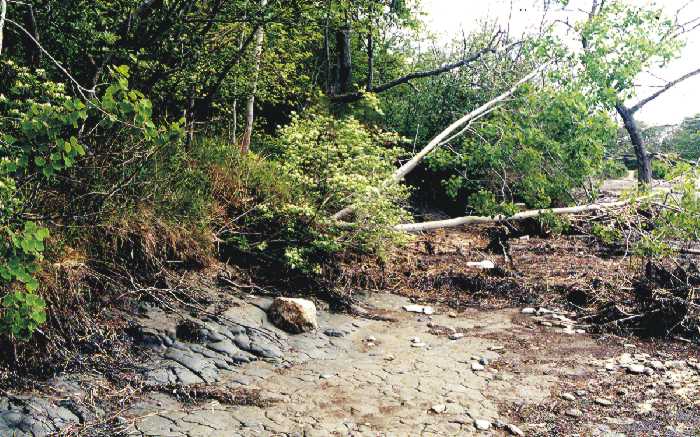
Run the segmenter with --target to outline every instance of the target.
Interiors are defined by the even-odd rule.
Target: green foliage
[[[44,243],[50,232],[25,217],[37,200],[37,194],[56,183],[59,173],[65,172],[75,165],[77,159],[86,155],[88,137],[80,133],[89,124],[97,139],[111,131],[121,134],[139,132],[140,141],[162,146],[178,138],[182,134],[177,122],[166,129],[159,129],[151,120],[151,104],[141,93],[129,90],[127,81],[128,69],[121,67],[112,70],[116,83],[108,87],[100,100],[89,102],[89,108],[82,100],[66,95],[63,85],[45,79],[43,70],[31,71],[8,60],[0,63],[0,113],[6,116],[0,118],[0,222],[0,278],[7,293],[3,301],[3,332],[18,338],[27,338],[46,319],[44,302],[36,293],[40,285],[34,275],[45,248]]]
[[[700,158],[700,114],[694,116],[685,118],[681,124],[669,137],[664,140],[664,147],[666,151],[679,154],[684,159],[696,161]]]
[[[537,90],[526,87],[507,108],[498,109],[487,119],[474,123],[472,134],[463,139],[460,144],[453,144],[438,151],[426,160],[432,171],[453,173],[452,177],[443,182],[447,194],[456,199],[477,200],[470,195],[485,190],[498,194],[498,202],[524,202],[528,207],[546,208],[572,202],[571,191],[582,186],[587,180],[602,164],[604,142],[614,131],[614,125],[607,115],[587,106],[587,99],[581,93],[556,91],[552,89]]]
[[[546,211],[538,215],[537,219],[543,232],[546,234],[560,235],[570,230],[571,224],[567,216],[557,215],[550,211]]]
[[[602,164],[599,174],[602,179],[620,179],[626,176],[628,172],[627,167],[621,162],[614,160],[605,160]]]
[[[292,122],[282,129],[274,147],[277,151],[274,162],[256,170],[267,181],[262,184],[268,187],[260,203],[255,206],[255,214],[248,215],[248,225],[266,228],[269,236],[271,227],[278,232],[274,239],[283,242],[282,247],[272,242],[246,240],[246,245],[282,253],[289,266],[311,272],[318,272],[322,260],[330,255],[350,250],[379,253],[402,241],[402,235],[391,230],[391,226],[407,218],[407,214],[401,207],[408,197],[408,189],[397,184],[378,189],[394,170],[394,163],[401,154],[400,150],[390,146],[399,139],[394,135],[368,129],[353,118],[338,119],[322,114],[293,117]],[[341,226],[329,217],[352,201],[358,201],[353,225]]]
[[[583,66],[586,79],[597,100],[612,106],[631,97],[635,91],[634,80],[639,74],[656,65],[663,65],[675,57],[683,45],[681,39],[673,37],[676,25],[670,17],[666,17],[662,10],[653,7],[630,5],[627,1],[615,0],[606,2],[597,15],[582,22],[578,26],[582,40],[586,42],[586,48],[580,56],[580,61]]]
[[[623,239],[623,234],[621,230],[615,226],[611,225],[602,225],[598,223],[594,223],[591,229],[591,233],[596,237],[602,242],[607,245],[611,245],[619,242]]]

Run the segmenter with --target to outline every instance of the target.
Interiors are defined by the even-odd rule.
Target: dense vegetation
[[[205,264],[222,246],[278,262],[301,275],[319,275],[339,257],[349,253],[384,254],[408,238],[394,227],[411,219],[413,198],[458,214],[513,214],[521,208],[554,208],[594,199],[601,176],[621,176],[625,172],[604,158],[634,151],[643,176],[648,159],[644,146],[654,142],[642,137],[633,113],[652,98],[627,108],[638,75],[674,58],[682,46],[683,24],[661,10],[628,6],[620,0],[597,5],[564,35],[552,26],[517,38],[491,24],[442,49],[424,50],[416,41],[431,41],[420,19],[420,3],[398,0],[235,0],[1,1],[7,19],[0,21],[0,272],[2,295],[2,334],[11,341],[30,339],[44,323],[61,317],[45,298],[62,285],[45,272],[76,261],[117,282],[153,281],[163,259],[176,260],[182,265]],[[390,183],[394,170],[456,119],[509,90],[508,99],[484,112],[439,146],[404,183]],[[698,117],[687,119],[651,151],[673,152],[688,161],[700,158]],[[697,219],[663,217],[679,234],[672,238],[693,238]],[[622,117],[631,145],[617,139],[616,113]],[[538,67],[536,79],[510,90],[513,84]],[[352,204],[352,216],[336,221],[333,214]],[[682,206],[697,213],[697,201],[688,193]],[[661,225],[651,239],[670,238]],[[560,8],[564,2],[548,2],[548,8]]]

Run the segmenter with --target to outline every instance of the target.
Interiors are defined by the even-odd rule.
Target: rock
[[[376,342],[377,338],[373,336],[369,336],[365,338],[365,342],[372,343]]]
[[[485,368],[482,364],[475,362],[474,361],[471,365],[471,369],[474,371],[483,371]]]
[[[468,262],[465,264],[469,267],[473,267],[483,269],[491,269],[495,268],[495,264],[492,261],[488,260],[483,260],[485,261],[475,262]]]
[[[421,342],[419,337],[412,337],[409,339],[411,343],[419,343]]]
[[[342,331],[330,328],[324,331],[324,334],[329,337],[344,337],[345,335],[346,334]]]
[[[306,299],[284,298],[276,298],[273,302],[268,311],[268,317],[273,324],[279,328],[291,333],[297,334],[314,330],[318,328],[318,323],[316,317],[316,308],[314,303]]]
[[[595,401],[596,404],[603,406],[612,406],[613,404],[613,402],[611,400],[603,398],[596,398]]]
[[[490,351],[496,352],[503,351],[505,348],[503,346],[492,346],[487,349]]]
[[[395,356],[390,354],[390,355],[385,356],[384,359],[386,361],[391,361],[395,360]]]
[[[561,398],[568,401],[575,401],[576,399],[576,398],[573,394],[569,393],[563,393],[562,395],[561,393]]]
[[[575,393],[576,395],[581,397],[586,395],[588,393],[584,390],[577,390]]]
[[[431,407],[431,411],[432,411],[437,414],[441,414],[445,412],[447,408],[448,407],[444,404],[436,404]]]
[[[581,417],[583,416],[583,412],[581,410],[574,408],[568,410],[564,413],[568,416],[576,418]]]
[[[434,314],[434,310],[433,308],[429,306],[417,305],[406,305],[402,307],[405,311],[409,312],[425,314],[429,315]]]
[[[411,343],[411,346],[417,348],[422,348],[428,346],[424,343],[420,342],[417,342]]]
[[[654,374],[654,370],[652,368],[646,367],[645,367],[643,371],[646,375],[650,376]]]
[[[510,434],[522,437],[523,435],[524,437],[524,433],[520,428],[513,424],[508,424],[507,426],[506,424],[506,429]]]
[[[322,374],[318,377],[321,379],[329,379],[333,378],[334,375],[328,374]]]
[[[551,327],[554,325],[550,322],[546,321],[541,321],[540,324],[541,325],[545,327]]]
[[[457,340],[461,339],[465,337],[465,334],[463,333],[451,333],[448,338],[451,340]]]
[[[474,422],[474,427],[479,430],[484,431],[488,430],[490,429],[492,425],[489,421],[481,419],[475,419]]]
[[[535,314],[537,310],[536,309],[531,307],[528,307],[521,310],[522,315],[523,314]]]
[[[633,364],[629,366],[628,365],[627,369],[629,373],[636,374],[641,374],[645,372],[645,366],[638,364]]]
[[[479,359],[479,363],[484,366],[488,365],[489,363],[489,362],[486,358],[482,357]]]

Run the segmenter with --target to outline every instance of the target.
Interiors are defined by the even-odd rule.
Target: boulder
[[[268,310],[268,319],[277,327],[287,332],[295,334],[312,331],[318,328],[318,324],[316,316],[316,308],[314,303],[306,299],[294,298],[276,298]]]

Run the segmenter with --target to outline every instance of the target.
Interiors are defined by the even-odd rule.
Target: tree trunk
[[[352,84],[352,66],[351,51],[350,30],[349,25],[336,31],[336,47],[338,54],[338,74],[337,87],[336,91],[340,94],[344,94],[350,91]]]
[[[634,117],[634,113],[628,108],[621,103],[617,103],[616,108],[618,113],[623,120],[624,126],[629,135],[637,159],[638,175],[639,183],[647,185],[652,183],[652,174],[650,158],[646,152],[639,128]]]
[[[263,48],[264,34],[264,27],[261,25],[256,31],[255,36],[254,63],[255,61],[253,76],[252,80],[253,84],[252,89],[247,101],[246,110],[246,118],[245,129],[240,149],[242,154],[248,153],[250,146],[254,120],[254,113],[255,95],[257,91],[257,85]],[[263,8],[267,5],[267,0],[260,0],[261,7]]]
[[[6,15],[7,5],[7,0],[0,0],[0,54],[2,54],[4,29]]]
[[[374,68],[374,49],[372,29],[370,27],[367,37],[367,47],[368,67],[367,82],[366,87],[367,91],[371,91],[373,86]]]

